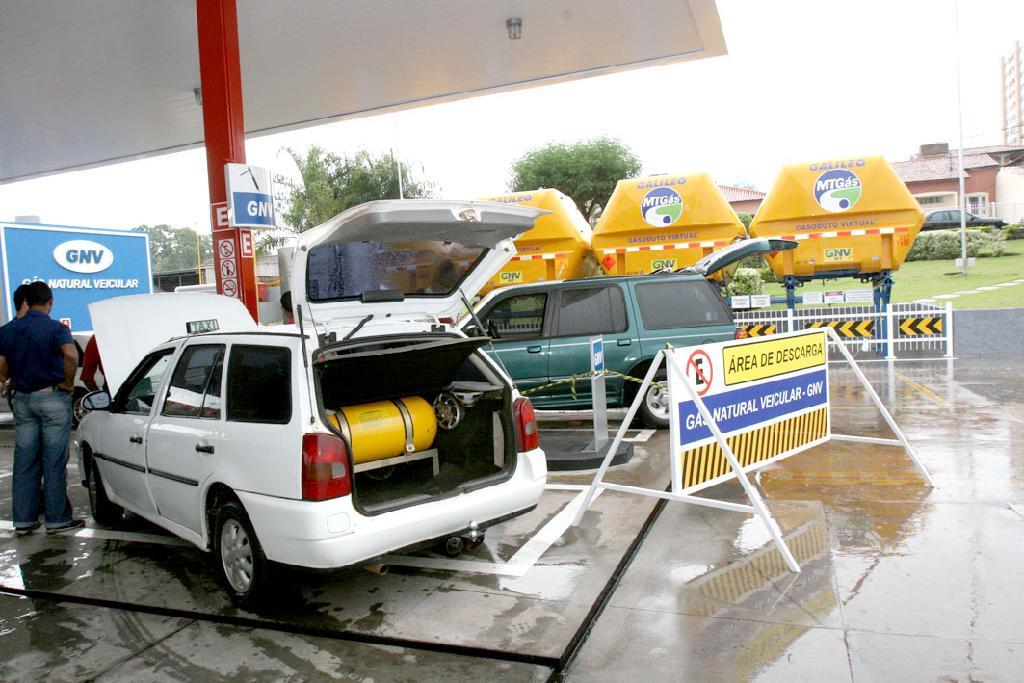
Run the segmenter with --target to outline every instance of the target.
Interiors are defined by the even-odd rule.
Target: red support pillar
[[[201,88],[208,179],[211,205],[215,272],[218,293],[240,299],[246,306],[254,319],[258,321],[258,294],[256,282],[252,231],[227,225],[225,163],[245,163],[245,138],[236,5],[234,0],[197,0],[197,19]]]

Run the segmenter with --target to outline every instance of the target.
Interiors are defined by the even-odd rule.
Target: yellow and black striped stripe
[[[753,592],[766,588],[772,580],[787,574],[790,570],[774,545],[770,544],[751,555],[695,580],[694,584],[700,593],[712,600],[698,612],[700,616],[712,616],[722,610],[724,605],[737,604]],[[815,521],[785,540],[798,563],[802,565],[826,554],[829,548],[827,532],[823,522]]]
[[[828,434],[828,407],[821,408],[753,430],[727,437],[727,442],[743,468],[747,467],[821,438]],[[712,480],[731,472],[731,468],[718,443],[714,442],[682,452],[682,486],[688,488]]]

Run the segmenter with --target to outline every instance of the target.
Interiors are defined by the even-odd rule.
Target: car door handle
[[[533,354],[541,353],[542,349],[542,345],[531,345],[526,347],[527,352]]]
[[[213,454],[215,450],[214,446],[205,444],[198,444],[195,446],[195,450],[200,453]]]
[[[624,346],[630,346],[632,342],[632,340],[628,338],[624,338],[626,339],[620,339],[616,340],[616,344],[621,347]]]
[[[140,436],[133,435],[129,437],[129,441],[132,443],[138,444],[142,444],[144,439]]]

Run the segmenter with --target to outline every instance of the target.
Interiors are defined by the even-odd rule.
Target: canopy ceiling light
[[[509,40],[519,40],[522,35],[522,22],[521,18],[515,17],[506,20],[506,24]]]

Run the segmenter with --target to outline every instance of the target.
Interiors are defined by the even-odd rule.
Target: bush
[[[750,213],[737,213],[737,216],[745,228],[749,230],[749,227],[753,217]]]
[[[729,296],[738,295],[743,295],[760,294],[764,293],[764,283],[761,277],[759,270],[752,268],[737,268],[734,274],[732,282],[728,283],[727,292]]]
[[[737,271],[740,269],[752,269],[757,270],[760,274],[761,280],[765,283],[775,283],[777,280],[771,268],[761,254],[755,254],[744,258],[739,261],[737,265]]]
[[[1005,240],[1015,240],[1024,239],[1024,222],[1018,222],[1018,223],[1007,225],[1002,230]]]
[[[960,230],[937,230],[919,233],[907,257],[907,261],[955,259],[961,257]],[[967,246],[968,256],[977,257],[989,257],[1002,256],[1005,252],[1005,237],[1001,231],[988,232],[977,229],[967,229]]]

